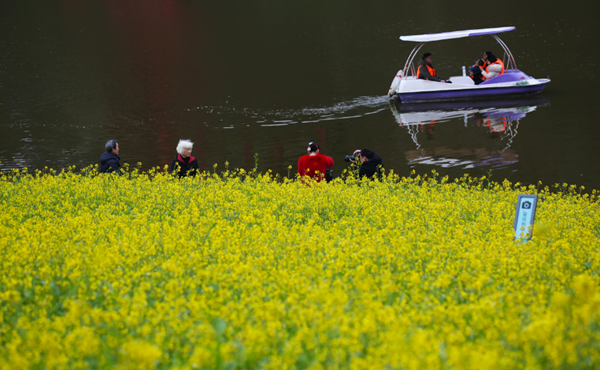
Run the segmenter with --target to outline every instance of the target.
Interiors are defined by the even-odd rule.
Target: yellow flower
[[[147,369],[154,368],[160,359],[162,354],[162,351],[154,345],[147,342],[137,340],[139,341],[132,341],[124,343],[121,348],[119,360],[119,364],[124,368],[131,369]]]
[[[144,173],[130,172],[125,176],[102,176],[93,167],[77,173],[46,170],[44,174],[16,170],[0,173],[0,344],[0,369],[75,369],[98,368],[136,369],[269,368],[403,368],[407,369],[484,368],[600,368],[598,317],[600,309],[600,259],[598,251],[600,216],[597,191],[583,197],[573,190],[557,194],[508,182],[487,184],[488,178],[437,179],[439,174],[404,177],[390,172],[380,181],[359,180],[346,170],[347,179],[304,185],[300,177],[279,179],[269,171],[260,173],[229,169],[221,175],[211,171],[194,178],[175,179],[157,168]],[[522,189],[547,198],[537,211],[532,240],[520,244],[513,239],[514,205]]]

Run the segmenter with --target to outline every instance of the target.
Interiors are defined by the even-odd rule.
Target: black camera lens
[[[356,155],[346,155],[344,159],[346,162],[350,162],[352,160],[356,160],[354,159],[358,156]]]

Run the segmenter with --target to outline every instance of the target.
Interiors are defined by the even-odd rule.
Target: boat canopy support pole
[[[510,51],[506,44],[497,36],[496,35],[492,35],[492,36],[500,45],[503,49],[505,53],[506,56],[508,56],[508,62],[506,68],[507,69],[518,69],[513,55]]]
[[[419,51],[424,45],[426,43],[419,43],[412,51],[409,55],[408,59],[407,60],[403,69],[402,77],[404,78],[407,74],[409,66],[412,66],[412,63],[415,57]],[[415,73],[413,69],[413,71],[413,76]]]

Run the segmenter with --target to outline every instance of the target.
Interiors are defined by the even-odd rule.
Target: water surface
[[[324,153],[335,158],[334,173],[339,174],[345,167],[343,156],[365,146],[379,153],[388,168],[402,174],[436,171],[454,177],[469,173],[479,176],[492,171],[494,179],[549,184],[567,182],[600,189],[598,136],[600,129],[595,117],[600,4],[589,0],[571,8],[562,3],[507,1],[489,17],[471,2],[328,1],[285,2],[266,0],[251,2],[171,0],[94,0],[26,1],[4,1],[0,3],[0,169],[81,166],[97,162],[107,139],[117,138],[124,163],[142,162],[145,169],[171,162],[179,138],[195,141],[194,153],[204,170],[228,160],[233,167],[254,167],[254,153],[259,153],[259,168],[286,174],[288,165],[295,166],[310,140],[318,142]],[[501,35],[517,59],[518,67],[530,75],[553,79],[542,95],[534,98],[468,104],[418,107],[391,105],[386,95],[390,82],[414,45],[397,39],[401,35],[514,25],[518,30]],[[501,50],[490,36],[427,44],[440,76],[460,75],[461,66],[470,64],[486,50]]]

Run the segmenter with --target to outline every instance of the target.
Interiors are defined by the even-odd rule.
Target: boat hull
[[[469,76],[455,76],[448,79],[453,83],[444,83],[419,79],[412,76],[405,78],[401,78],[396,88],[392,90],[395,94],[403,102],[445,101],[458,100],[484,99],[494,97],[505,97],[509,96],[533,94],[541,92],[550,81],[549,79],[536,79],[516,69],[511,69],[505,71],[502,75],[492,78],[476,86]]]
[[[547,83],[541,83],[541,84],[522,86],[514,86],[488,87],[484,89],[463,89],[443,90],[423,92],[411,92],[399,93],[397,94],[402,102],[440,101],[487,98],[504,96],[522,95],[540,93],[545,87]]]

